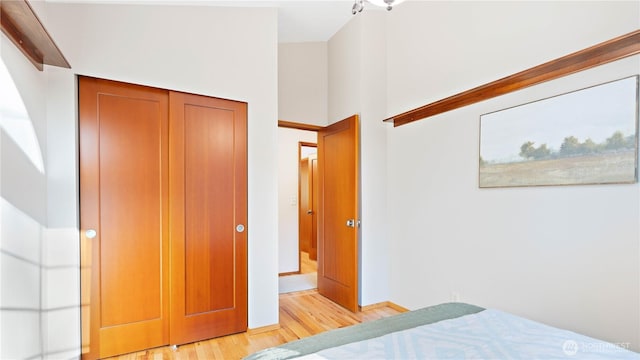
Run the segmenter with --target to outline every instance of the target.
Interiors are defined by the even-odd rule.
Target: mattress
[[[298,358],[307,360],[344,359],[626,359],[640,360],[640,354],[625,349],[625,344],[612,344],[569,331],[556,328],[494,309],[484,309],[473,305],[458,303],[448,303],[404,313],[398,315],[327,332],[258,352],[247,357],[248,360],[266,360]]]

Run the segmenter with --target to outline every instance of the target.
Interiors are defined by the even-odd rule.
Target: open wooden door
[[[359,188],[359,146],[358,115],[353,116],[322,129],[318,133],[318,173],[319,190],[318,247],[318,289],[319,293],[355,313],[358,308],[358,274]]]
[[[247,327],[247,225],[247,163],[246,148],[247,126],[247,103],[181,93],[170,92],[171,120],[170,124],[171,262],[171,311],[170,342],[175,345],[245,331]]]

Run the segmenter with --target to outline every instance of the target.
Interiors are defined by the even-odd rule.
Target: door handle
[[[89,229],[85,231],[85,234],[86,238],[91,239],[95,238],[97,235],[97,234],[96,230],[92,229]]]
[[[307,210],[307,214],[309,215],[313,214],[313,211],[311,210]]]
[[[361,220],[349,219],[346,222],[346,226],[349,227],[354,228],[357,227],[355,226],[360,227],[361,222],[359,221]]]

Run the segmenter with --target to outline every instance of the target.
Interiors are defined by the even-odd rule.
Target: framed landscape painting
[[[480,116],[480,150],[479,183],[480,188],[503,187],[625,183],[637,182],[638,145],[638,76],[634,76]]]

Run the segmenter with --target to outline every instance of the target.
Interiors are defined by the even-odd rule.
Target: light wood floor
[[[317,271],[317,261],[309,259],[309,253],[302,251],[300,253],[300,262],[301,274],[312,273]]]
[[[357,313],[352,313],[335,304],[318,294],[316,290],[299,292],[280,295],[280,309],[279,314],[280,328],[258,333],[253,332],[237,334],[181,346],[174,352],[169,346],[115,357],[110,360],[185,359],[195,360],[226,359],[239,359],[256,351],[313,335],[325,331],[393,315],[401,312],[386,305],[378,307],[369,307],[365,310]]]

